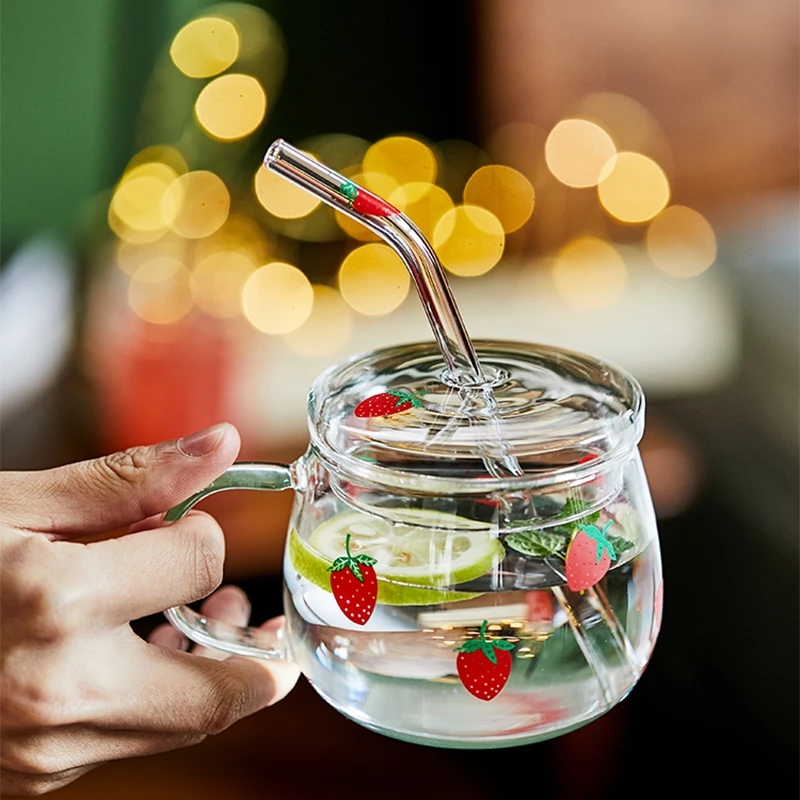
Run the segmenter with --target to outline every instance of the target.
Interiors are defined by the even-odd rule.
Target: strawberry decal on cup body
[[[502,639],[487,640],[485,635],[488,622],[484,619],[480,629],[480,638],[471,639],[455,650],[458,654],[456,662],[457,672],[462,683],[469,693],[479,699],[488,701],[496,697],[506,684],[512,668],[512,657],[510,652],[515,645]]]
[[[350,620],[360,625],[366,624],[375,609],[378,589],[377,579],[374,567],[376,559],[365,554],[351,555],[349,545],[351,536],[348,532],[345,543],[346,556],[337,557],[328,570],[331,574],[331,589],[339,607]]]
[[[387,416],[403,412],[413,407],[420,407],[421,404],[416,395],[400,391],[391,391],[374,395],[360,402],[356,407],[354,411],[355,416],[362,418]]]
[[[616,559],[616,555],[613,545],[604,535],[614,520],[610,520],[601,531],[594,525],[579,525],[580,530],[573,538],[566,555],[566,571],[568,587],[573,591],[582,591],[589,588],[599,582],[609,570],[611,561]]]

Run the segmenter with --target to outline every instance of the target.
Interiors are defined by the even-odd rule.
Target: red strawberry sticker
[[[515,645],[502,639],[487,640],[485,635],[488,622],[484,619],[480,629],[480,638],[471,639],[455,650],[458,654],[456,664],[460,680],[469,693],[479,699],[488,701],[496,697],[506,684],[512,668],[512,657],[510,652]]]
[[[378,589],[377,578],[373,567],[377,563],[376,559],[365,554],[351,555],[349,545],[351,535],[347,534],[345,544],[346,556],[338,557],[328,569],[331,574],[330,581],[333,594],[340,609],[352,621],[360,625],[366,624],[375,609]]]
[[[581,591],[589,588],[599,582],[608,571],[611,561],[616,559],[616,555],[613,545],[604,535],[614,520],[610,520],[601,532],[595,525],[579,525],[580,530],[572,540],[566,555],[566,571],[568,587],[573,591]]]
[[[416,395],[400,391],[393,391],[376,394],[360,402],[356,407],[354,411],[355,416],[360,418],[373,417],[382,417],[403,412],[413,407],[419,407],[421,404]]]

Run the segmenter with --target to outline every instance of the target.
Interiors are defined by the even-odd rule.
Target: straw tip
[[[263,160],[264,165],[266,166],[278,159],[279,154],[285,145],[285,140],[281,138],[278,138],[270,145],[265,154]]]

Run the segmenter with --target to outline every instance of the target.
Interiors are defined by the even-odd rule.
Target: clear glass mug
[[[602,715],[629,694],[648,662],[662,621],[663,585],[655,517],[637,447],[643,431],[644,398],[636,381],[621,369],[582,354],[528,344],[478,341],[475,346],[487,383],[467,390],[448,374],[433,343],[391,348],[353,358],[322,373],[310,391],[308,407],[310,442],[307,452],[292,465],[237,463],[215,482],[168,513],[167,520],[178,519],[205,496],[228,489],[295,490],[284,561],[286,627],[279,635],[205,619],[187,606],[166,610],[170,621],[193,641],[237,654],[296,661],[317,692],[344,715],[370,729],[403,740],[435,746],[489,748],[531,743],[566,733]]]

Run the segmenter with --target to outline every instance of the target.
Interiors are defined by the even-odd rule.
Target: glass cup
[[[295,660],[318,693],[342,714],[372,730],[406,741],[443,747],[486,748],[526,744],[566,733],[597,718],[623,699],[635,685],[650,658],[660,626],[664,587],[655,518],[638,450],[644,423],[644,398],[638,383],[621,369],[582,354],[531,344],[479,341],[475,343],[485,381],[470,388],[449,374],[434,343],[389,348],[351,359],[326,371],[313,383],[308,402],[310,445],[293,465],[238,463],[205,489],[168,513],[167,520],[178,519],[208,494],[228,489],[295,490],[285,550],[284,569],[286,628],[278,634],[208,620],[186,606],[167,610],[171,622],[194,642],[242,655]]]

